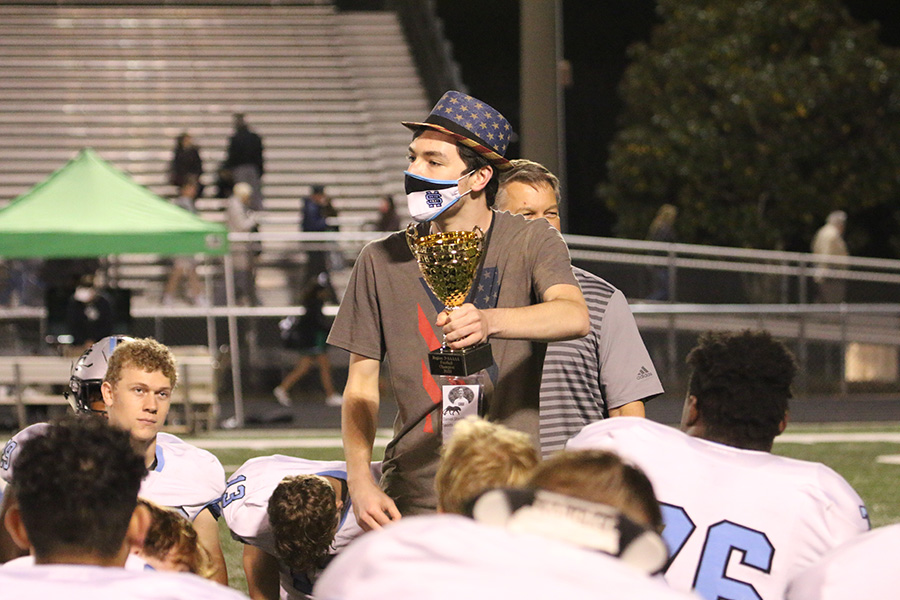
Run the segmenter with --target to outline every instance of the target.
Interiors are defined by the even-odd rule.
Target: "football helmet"
[[[78,358],[73,365],[66,398],[77,413],[105,413],[105,410],[96,410],[91,407],[93,402],[102,402],[101,386],[105,376],[109,359],[116,347],[125,342],[132,341],[133,338],[121,335],[107,336],[95,343]]]

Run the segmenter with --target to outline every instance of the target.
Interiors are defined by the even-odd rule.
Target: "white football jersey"
[[[207,505],[216,510],[225,486],[224,468],[214,455],[185,442],[176,436],[160,432],[157,436],[156,455],[156,464],[143,481],[138,496],[178,511],[192,521]],[[13,463],[24,442],[37,435],[41,435],[50,426],[46,423],[37,423],[18,432],[6,445],[0,459],[0,478],[9,483],[13,474]]]
[[[317,461],[282,455],[273,455],[250,459],[231,475],[221,502],[222,515],[234,538],[242,542],[259,548],[272,556],[276,556],[275,543],[267,513],[269,499],[280,482],[287,476],[314,474],[347,480],[346,463],[342,461]],[[343,507],[339,527],[330,550],[330,554],[335,554],[364,532],[357,522],[349,497]],[[308,593],[311,582],[304,580],[298,581],[285,569],[281,575],[282,591],[289,597],[302,597],[301,593]],[[381,463],[372,463],[372,474],[377,481],[381,476]]]
[[[217,513],[218,503],[225,489],[225,473],[220,461],[211,453],[187,443],[175,436],[167,433],[158,433],[157,437],[156,452],[156,464],[143,481],[139,492],[139,496],[162,506],[175,509],[191,521],[208,505]]]
[[[695,589],[699,595],[710,600],[781,599],[790,580],[828,551],[869,528],[867,512],[860,497],[842,477],[823,464],[792,459],[758,451],[744,450],[692,437],[676,429],[644,419],[623,417],[590,424],[567,443],[566,450],[599,449],[613,451],[645,471],[661,504],[666,527],[663,535],[669,548],[671,564],[664,575],[673,587],[685,590]]]
[[[868,600],[895,600],[900,594],[900,571],[897,567],[897,555],[900,548],[900,523],[877,529],[856,537],[830,552],[820,561],[805,571],[789,584],[786,600],[845,600],[858,598]]]
[[[418,600],[493,600],[503,598],[545,600],[550,599],[583,600],[685,600],[696,597],[690,594],[670,589],[662,579],[652,577],[611,556],[533,534],[512,532],[499,527],[482,524],[458,515],[428,515],[407,517],[361,538],[334,559],[315,584],[314,597],[318,600],[381,600],[387,598],[414,598]]]
[[[38,565],[25,569],[0,569],[0,588],[4,599],[43,599],[64,598],[71,600],[238,600],[248,598],[239,592],[191,574],[149,571],[129,571],[121,568],[78,565]]]

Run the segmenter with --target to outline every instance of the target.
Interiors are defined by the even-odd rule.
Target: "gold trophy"
[[[406,230],[408,244],[429,288],[448,310],[455,310],[465,302],[473,283],[483,250],[483,233],[477,226],[470,232],[456,231],[419,236],[413,223]],[[484,343],[458,350],[450,349],[445,339],[441,348],[429,353],[430,372],[434,375],[465,377],[492,366],[493,360],[490,344]]]

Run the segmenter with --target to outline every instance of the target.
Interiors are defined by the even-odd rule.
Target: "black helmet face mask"
[[[125,336],[109,336],[98,341],[85,351],[73,364],[68,390],[65,395],[67,400],[76,412],[106,415],[105,407],[95,408],[95,405],[103,403],[101,388],[106,372],[110,356],[118,345],[133,339]]]

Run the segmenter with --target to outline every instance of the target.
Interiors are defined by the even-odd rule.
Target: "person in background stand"
[[[43,283],[40,278],[41,259],[12,259],[8,261],[0,260],[0,273],[6,273],[0,280],[0,305],[9,306],[26,306],[39,306],[43,301]]]
[[[289,333],[288,345],[300,352],[300,358],[293,369],[272,392],[280,404],[287,407],[291,404],[289,392],[293,385],[303,378],[315,362],[317,364],[323,389],[326,395],[326,406],[341,406],[342,396],[335,391],[332,378],[332,367],[327,353],[326,342],[330,324],[322,310],[325,303],[335,299],[335,294],[326,272],[321,272],[316,279],[309,282],[303,298],[304,313],[300,318],[293,320]]]
[[[84,275],[69,300],[66,309],[66,324],[73,338],[73,343],[69,351],[72,356],[78,356],[95,342],[112,334],[114,314],[112,303],[106,294],[96,288],[93,275]]]
[[[311,194],[303,199],[303,221],[300,226],[303,231],[310,233],[318,233],[324,231],[333,231],[328,224],[328,218],[337,216],[337,212],[331,204],[331,199],[325,193],[325,185],[313,185]],[[313,281],[322,273],[328,273],[328,252],[324,250],[310,250],[306,255],[306,282]],[[314,245],[319,245],[323,242],[313,242]]]
[[[169,182],[181,191],[184,185],[191,181],[196,182],[193,200],[201,194],[204,186],[200,182],[203,171],[203,166],[198,147],[194,144],[192,136],[187,132],[183,132],[177,138],[169,169]]]
[[[303,199],[301,228],[303,232],[316,232],[335,231],[336,229],[328,224],[328,219],[337,216],[337,212],[334,208],[330,197],[326,195],[324,185],[312,185],[311,194]],[[328,272],[327,258],[329,253],[325,250],[312,250],[307,252],[306,282],[315,281],[319,274]],[[318,246],[323,242],[313,242]]]
[[[255,264],[256,260],[254,244],[249,242],[232,245],[232,252],[235,277],[235,290],[238,302],[255,306],[259,304],[256,292],[255,273]],[[226,221],[230,232],[253,233],[258,226],[254,212],[250,207],[252,196],[252,189],[249,183],[241,182],[234,185],[234,194],[229,198],[226,210]]]
[[[664,204],[658,211],[649,228],[647,239],[651,241],[672,243],[676,241],[674,225],[678,211],[676,206],[669,204]],[[651,300],[666,301],[670,300],[669,277],[668,268],[663,266],[653,267],[651,274],[653,286],[653,290],[647,299]]]
[[[206,303],[206,298],[202,294],[202,286],[197,271],[197,260],[192,256],[175,256],[173,266],[165,287],[162,302],[165,307],[172,304],[175,295],[182,280],[186,280],[188,296],[191,302],[197,305],[202,305]],[[181,187],[179,196],[174,200],[174,204],[192,213],[197,214],[194,203],[198,193],[198,182],[190,177]]]
[[[549,344],[544,361],[541,385],[540,412],[541,450],[545,457],[563,448],[566,441],[588,423],[609,417],[628,416],[644,417],[644,402],[664,391],[623,293],[611,284],[590,272],[573,266],[574,273],[587,303],[591,321],[591,330],[587,337]],[[560,230],[559,205],[559,182],[555,175],[537,162],[519,159],[511,161],[512,168],[502,174],[497,199],[497,209],[523,215],[529,219],[543,218]]]
[[[234,132],[229,141],[226,160],[223,164],[223,168],[230,171],[234,183],[245,182],[251,186],[252,194],[251,208],[256,211],[262,210],[263,198],[261,187],[261,179],[264,173],[263,145],[261,137],[249,128],[242,113],[233,114]]]
[[[378,211],[380,215],[374,225],[376,231],[387,231],[392,232],[400,229],[400,219],[395,207],[394,201],[392,195],[386,195],[381,198]]]
[[[819,229],[813,240],[811,249],[815,255],[828,258],[836,258],[847,257],[849,254],[847,246],[843,238],[846,226],[847,216],[844,211],[834,211],[828,215],[826,224]],[[832,304],[844,302],[846,293],[846,279],[829,277],[829,270],[841,267],[833,262],[822,262],[816,268],[814,274],[814,280],[816,284],[816,302]]]

